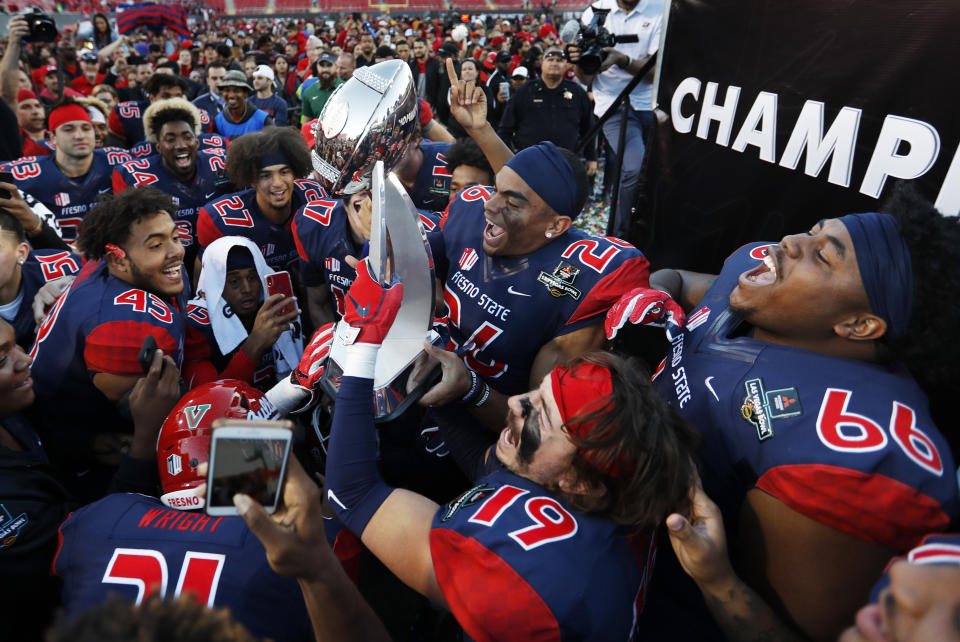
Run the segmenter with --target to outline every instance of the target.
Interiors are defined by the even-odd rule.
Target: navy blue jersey
[[[112,592],[139,604],[150,595],[175,597],[190,594],[200,603],[210,607],[225,607],[258,638],[268,637],[277,640],[312,640],[312,630],[297,580],[278,576],[269,566],[263,546],[249,530],[240,516],[212,517],[200,511],[184,511],[166,508],[157,498],[124,493],[111,495],[73,512],[60,527],[61,544],[54,561],[54,572],[63,579],[63,605],[68,618],[104,602]]]
[[[14,327],[17,343],[25,350],[29,350],[34,342],[36,325],[33,315],[32,302],[40,288],[50,281],[61,277],[73,275],[79,272],[82,266],[81,257],[68,251],[50,250],[32,250],[21,267],[22,281],[22,301],[15,317],[10,323]]]
[[[705,439],[703,480],[705,490],[720,506],[729,523],[734,522],[746,493],[753,488],[760,488],[799,513],[850,535],[899,550],[907,550],[926,533],[943,530],[960,512],[960,503],[951,449],[930,418],[927,399],[909,373],[901,367],[835,357],[753,339],[740,328],[742,322],[729,310],[729,298],[741,273],[758,265],[768,244],[751,244],[735,252],[673,343],[672,351],[655,378],[661,393],[701,430]]]
[[[206,133],[202,133],[197,136],[199,150],[222,150],[224,156],[228,145],[228,142],[226,138],[218,134]],[[134,158],[143,158],[154,155],[159,153],[156,144],[147,141],[143,141],[133,146],[127,151]]]
[[[91,452],[93,434],[101,432],[129,432],[133,426],[92,382],[97,373],[120,375],[142,375],[138,356],[145,337],[152,334],[160,349],[180,366],[185,322],[181,312],[186,306],[186,291],[174,300],[163,298],[135,287],[110,275],[105,261],[91,261],[84,266],[74,282],[57,301],[42,325],[30,353],[33,359],[32,374],[37,399],[33,409],[40,414],[36,423],[54,463],[62,463],[65,469],[76,470]]]
[[[436,512],[430,534],[430,547],[436,578],[452,613],[468,635],[477,640],[583,640],[628,641],[632,636],[638,611],[642,608],[646,579],[653,552],[652,538],[640,538],[630,543],[625,529],[610,521],[578,512],[554,497],[549,491],[531,481],[500,468],[478,480],[477,485]]]
[[[136,145],[146,139],[143,122],[143,114],[151,104],[149,100],[140,100],[138,101],[124,101],[113,107],[108,118],[108,126],[110,131],[123,137],[129,146]],[[201,120],[201,131],[208,133],[212,131],[212,123],[209,115],[204,109],[199,109]]]
[[[344,297],[356,275],[356,270],[346,263],[345,257],[349,255],[359,259],[363,257],[364,244],[358,244],[352,236],[345,207],[341,200],[320,200],[310,202],[298,211],[294,218],[292,229],[299,260],[301,282],[308,287],[326,286],[330,291],[336,306],[336,315],[338,319],[344,314]],[[439,228],[439,217],[433,213],[420,211],[420,221],[427,233]]]
[[[213,200],[200,209],[197,226],[199,246],[204,247],[223,236],[242,236],[250,239],[258,245],[268,265],[275,271],[286,270],[289,264],[297,260],[297,252],[291,230],[293,215],[282,225],[275,224],[262,213],[257,203],[255,190],[249,189]],[[295,181],[290,211],[294,214],[308,202],[323,199],[326,195],[320,184],[312,180],[300,179]]]
[[[539,350],[553,338],[602,322],[606,311],[625,293],[648,282],[649,265],[641,253],[629,243],[610,237],[591,237],[575,227],[529,255],[513,258],[488,256],[483,251],[482,242],[486,221],[483,212],[484,202],[489,199],[492,188],[474,186],[461,191],[444,215],[440,240],[435,233],[432,239],[436,257],[442,244],[443,261],[448,267],[443,293],[449,316],[450,334],[467,366],[485,378],[492,387],[504,394],[516,394],[530,390],[530,369]]]
[[[0,171],[10,171],[19,190],[32,196],[52,212],[60,229],[63,240],[69,242],[76,241],[84,215],[97,203],[99,195],[111,191],[111,181],[113,166],[130,159],[127,154],[100,150],[95,150],[92,166],[85,175],[74,178],[66,177],[56,164],[54,156],[38,157],[26,157],[0,165]]]
[[[451,175],[448,169],[445,154],[451,143],[444,142],[423,142],[420,147],[423,153],[423,162],[419,171],[413,188],[409,193],[414,205],[418,208],[430,211],[444,211],[449,201]]]
[[[191,182],[183,182],[173,176],[165,167],[161,156],[157,155],[140,158],[121,164],[114,169],[113,180],[114,193],[119,193],[128,187],[151,185],[171,196],[177,209],[174,217],[177,225],[181,241],[187,251],[186,265],[192,266],[192,260],[196,253],[197,236],[196,232],[197,216],[201,207],[217,195],[218,190],[217,185],[225,171],[225,159],[222,150],[216,149],[212,151],[197,151],[197,173]]]

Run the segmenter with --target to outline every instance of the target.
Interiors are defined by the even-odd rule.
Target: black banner
[[[896,180],[912,180],[946,215],[960,212],[960,106],[956,67],[960,58],[960,4],[954,0],[881,1],[877,0],[673,0],[663,52],[658,97],[660,121],[648,150],[646,189],[639,203],[639,216],[646,226],[642,245],[655,268],[670,267],[717,273],[725,257],[742,244],[757,240],[778,240],[785,234],[805,231],[818,220],[852,212],[876,211]]]

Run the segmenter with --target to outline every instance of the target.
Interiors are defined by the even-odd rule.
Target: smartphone
[[[267,295],[268,297],[276,293],[280,293],[287,297],[293,297],[292,279],[288,271],[278,271],[270,274],[266,275]],[[295,310],[294,304],[292,303],[284,307],[280,312],[281,315],[286,314]]]
[[[152,335],[147,335],[144,340],[138,355],[138,360],[144,373],[148,372],[152,364],[153,358],[158,346],[155,337]]]
[[[291,448],[294,427],[291,421],[249,421],[233,419],[218,419],[213,423],[210,448],[205,512],[209,515],[218,516],[239,514],[233,503],[233,496],[238,493],[247,494],[261,504],[267,513],[274,514],[280,501],[284,476]]]
[[[11,172],[0,172],[0,182],[16,185]],[[12,197],[11,193],[7,189],[0,188],[0,198],[9,199]]]
[[[499,87],[500,92],[503,93],[506,98],[509,98],[510,92],[510,82],[500,82]]]

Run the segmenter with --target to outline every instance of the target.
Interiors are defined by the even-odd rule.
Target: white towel
[[[250,252],[260,279],[264,300],[266,296],[266,275],[272,273],[257,245],[247,238],[238,236],[228,236],[217,239],[204,249],[202,261],[202,269],[199,277],[197,297],[189,303],[206,308],[214,335],[221,353],[227,356],[247,338],[248,332],[236,314],[225,312],[228,305],[222,296],[225,284],[227,259],[230,249],[236,246],[246,247]],[[278,381],[298,366],[303,350],[303,341],[299,319],[294,322],[296,331],[285,331],[272,346]]]

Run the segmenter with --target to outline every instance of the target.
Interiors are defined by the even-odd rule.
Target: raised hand
[[[474,81],[464,81],[460,80],[455,70],[452,58],[448,58],[445,63],[451,89],[450,102],[451,113],[465,130],[478,129],[486,124],[487,112],[486,94]]]

